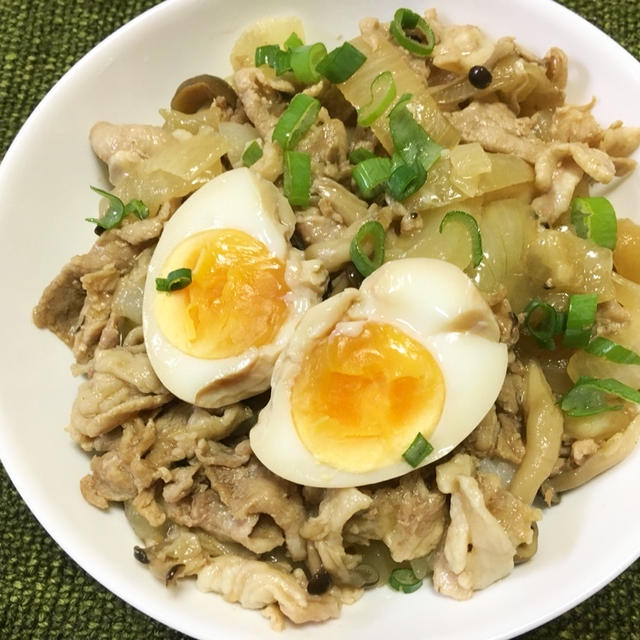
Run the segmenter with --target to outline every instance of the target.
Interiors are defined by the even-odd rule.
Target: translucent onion
[[[294,31],[304,42],[304,27],[299,17],[288,17],[275,17],[258,20],[245,29],[236,41],[231,51],[230,60],[233,70],[236,71],[241,68],[254,66],[255,56],[255,49],[260,46],[272,44],[282,46]]]
[[[480,290],[489,293],[494,293],[503,285],[513,310],[518,313],[525,307],[531,296],[528,286],[527,259],[528,250],[536,235],[536,225],[535,218],[530,206],[516,199],[494,201],[485,207],[480,222],[480,231],[483,239],[484,257],[477,271],[475,281]]]
[[[567,369],[569,375],[574,382],[581,376],[590,376],[600,378],[613,378],[636,389],[640,388],[640,365],[622,364],[615,363],[603,358],[592,355],[580,349],[570,358]],[[612,279],[616,298],[631,315],[631,319],[628,325],[611,337],[616,342],[636,352],[640,352],[640,285],[614,273]]]
[[[604,302],[614,298],[614,285],[612,277],[613,264],[611,251],[592,242],[578,237],[570,231],[549,229],[540,231],[530,250],[528,266],[530,276],[533,281],[541,284],[550,278],[555,288],[569,293],[598,293],[598,302]]]
[[[478,180],[474,195],[487,195],[493,198],[499,197],[505,190],[515,187],[529,191],[534,182],[534,173],[532,168],[526,161],[511,155],[496,153],[485,153],[491,164],[490,170],[486,171],[485,157],[478,153],[465,165],[456,151],[453,158],[457,165],[456,172],[452,173],[451,158],[443,158],[430,169],[427,180],[421,189],[404,203],[409,210],[421,211],[441,207],[448,204],[458,203],[468,197],[457,185],[461,179],[470,190],[474,179],[473,171],[477,171]],[[512,197],[510,193],[501,197]]]
[[[222,171],[220,157],[229,149],[227,140],[215,132],[202,130],[199,134],[179,141],[164,148],[157,154],[135,165],[134,169],[118,183],[114,193],[125,202],[137,197],[147,204],[153,216],[160,204],[174,197],[182,197],[194,191]]]
[[[219,132],[226,140],[228,145],[227,156],[233,168],[243,167],[242,155],[247,145],[254,140],[258,139],[259,135],[256,129],[251,125],[246,123],[226,122],[222,122],[219,126]]]
[[[417,121],[438,144],[447,147],[453,147],[459,140],[459,133],[440,111],[430,94],[423,80],[412,70],[400,48],[385,39],[381,38],[376,49],[372,49],[361,36],[350,42],[368,58],[354,75],[338,87],[356,109],[361,109],[371,101],[371,84],[378,75],[387,71],[391,71],[399,97],[406,93],[412,94],[410,110]],[[387,116],[393,105],[390,105],[385,111],[370,127],[390,155],[394,151],[389,129],[389,122]]]
[[[197,134],[202,126],[207,126],[217,130],[220,123],[220,110],[216,105],[212,104],[208,109],[203,109],[191,114],[186,114],[176,110],[161,108],[159,112],[162,117],[165,121],[164,128],[170,131],[174,131],[178,129],[186,130],[193,134]]]

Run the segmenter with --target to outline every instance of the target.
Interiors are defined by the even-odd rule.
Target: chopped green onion
[[[589,342],[596,315],[597,305],[597,294],[575,294],[570,296],[565,328],[562,343],[566,347],[585,347]]]
[[[124,207],[124,217],[131,214],[135,215],[139,220],[146,219],[149,215],[149,208],[139,199],[131,199]]]
[[[374,156],[361,161],[353,168],[352,175],[362,195],[366,199],[371,199],[377,196],[383,190],[387,180],[390,176],[392,164],[390,158],[383,158]]]
[[[278,45],[272,44],[274,45],[264,45],[256,48],[254,56],[254,63],[256,67],[266,65],[275,69],[276,59],[281,50]]]
[[[157,291],[169,292],[185,288],[192,282],[192,273],[190,268],[180,268],[170,272],[166,278],[156,278],[155,282]]]
[[[315,122],[321,107],[320,102],[316,99],[304,94],[296,94],[278,121],[274,129],[272,136],[272,140],[278,142],[284,150],[288,150],[293,149]]]
[[[414,118],[407,108],[407,103],[411,96],[405,93],[399,100],[389,114],[390,133],[394,144],[394,151],[401,157],[405,164],[412,165],[419,161],[426,172],[439,158],[442,150],[441,146],[434,142],[426,131]]]
[[[284,45],[287,50],[292,50],[298,47],[304,46],[304,44],[300,37],[294,32],[292,32],[285,42]]]
[[[298,81],[308,84],[316,83],[321,79],[321,75],[317,72],[317,65],[327,54],[326,47],[320,42],[310,45],[302,45],[291,49],[290,56],[290,62],[291,68]]]
[[[410,165],[399,162],[393,169],[387,181],[387,188],[391,196],[398,201],[403,201],[418,190],[423,185],[426,180],[426,172],[420,163],[416,162]]]
[[[109,207],[105,213],[101,218],[86,218],[85,220],[94,224],[103,229],[111,229],[119,225],[125,216],[133,213],[137,218],[141,220],[148,217],[149,213],[148,207],[139,199],[133,199],[125,205],[118,197],[113,194],[93,186],[90,186],[92,190],[107,199],[109,203]]]
[[[410,52],[421,57],[425,57],[431,54],[435,43],[435,37],[432,30],[427,23],[421,16],[407,8],[400,8],[394,13],[394,18],[389,27],[389,31],[398,44]],[[412,31],[416,31],[425,39],[424,43],[417,41],[407,34],[407,30]]]
[[[370,86],[371,98],[370,102],[358,110],[357,124],[363,127],[368,127],[380,117],[390,105],[396,97],[396,86],[391,71],[384,71],[375,77]]]
[[[409,447],[402,455],[402,456],[409,465],[415,468],[429,455],[433,452],[433,446],[424,437],[419,431]]]
[[[285,195],[292,206],[300,206],[304,207],[308,205],[310,200],[311,178],[311,168],[310,155],[307,153],[288,150],[284,154],[284,180],[283,187]]]
[[[399,568],[393,570],[390,575],[389,583],[392,588],[403,593],[412,593],[421,587],[423,583],[423,580],[416,577],[412,569],[408,568]]]
[[[617,221],[615,211],[609,200],[603,197],[575,197],[571,205],[571,222],[574,226],[579,237],[590,239],[599,245],[613,250],[616,246],[617,236]]]
[[[476,219],[471,215],[464,211],[457,210],[447,212],[440,224],[439,230],[441,234],[444,228],[451,222],[458,222],[463,224],[468,232],[471,240],[471,252],[472,256],[471,263],[475,269],[482,261],[483,255],[482,239]]]
[[[559,404],[561,409],[570,416],[579,417],[593,415],[604,412],[622,409],[622,405],[609,405],[606,400],[606,395],[614,395],[625,400],[636,403],[640,403],[640,391],[611,378],[599,379],[585,376],[579,378],[574,387],[562,397]]]
[[[529,334],[533,336],[540,347],[551,350],[555,349],[555,343],[554,336],[563,332],[566,319],[566,313],[556,311],[551,305],[537,298],[530,301],[524,310],[525,316],[524,324]],[[539,317],[539,321],[534,325],[532,325],[534,312]]]
[[[359,147],[350,152],[348,155],[349,162],[354,165],[358,164],[364,160],[374,158],[376,157],[374,153],[363,147]]]
[[[584,348],[587,352],[598,357],[601,357],[613,362],[620,364],[625,364],[640,365],[640,355],[633,351],[615,342],[603,337],[596,337]]]
[[[291,70],[291,64],[290,62],[291,52],[282,50],[278,45],[264,45],[257,48],[254,55],[254,62],[256,66],[266,65],[274,69],[278,77]]]
[[[241,157],[243,165],[247,167],[251,166],[261,158],[263,154],[263,151],[259,143],[254,139],[245,149]]]
[[[377,221],[371,220],[362,224],[350,244],[350,256],[353,263],[361,274],[366,277],[382,265],[384,259],[385,249],[384,245],[385,241],[385,231],[383,226]],[[363,244],[368,237],[373,241],[373,248],[372,257],[370,257],[365,250]]]
[[[338,84],[344,82],[354,74],[366,60],[366,56],[355,47],[348,42],[345,43],[333,50],[322,60],[317,65],[317,71],[327,78],[331,83]]]

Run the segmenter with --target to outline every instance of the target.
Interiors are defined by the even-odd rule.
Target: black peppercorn
[[[479,89],[484,89],[488,87],[492,81],[492,73],[485,67],[480,65],[476,65],[469,70],[468,77],[470,84]]]

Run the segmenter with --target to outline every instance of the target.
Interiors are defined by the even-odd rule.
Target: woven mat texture
[[[15,490],[4,469],[0,465],[0,638],[7,640],[39,639],[86,640],[114,639],[123,640],[178,640],[186,637],[145,616],[100,586],[71,560],[43,530]],[[153,0],[140,1],[108,0],[0,0],[0,159],[28,115],[61,75],[89,50],[114,30],[157,2]],[[640,640],[640,560],[609,585],[582,604],[542,627],[522,636],[526,640],[562,639],[599,640],[605,639]],[[585,17],[628,49],[635,57],[640,58],[640,0],[563,0],[563,4]]]

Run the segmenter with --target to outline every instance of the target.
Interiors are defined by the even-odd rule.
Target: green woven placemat
[[[13,487],[4,470],[0,466],[0,638],[4,640],[30,639],[93,640],[142,640],[151,639],[178,640],[186,637],[143,615],[100,586],[71,560],[41,528]],[[57,79],[85,53],[115,29],[157,2],[153,0],[138,1],[108,0],[0,0],[0,158],[4,154],[15,134],[28,115]],[[640,560],[595,596],[548,624],[523,636],[521,640],[544,640],[552,638],[591,640],[613,639],[640,640]],[[563,4],[584,16],[640,58],[640,0],[564,0]]]

